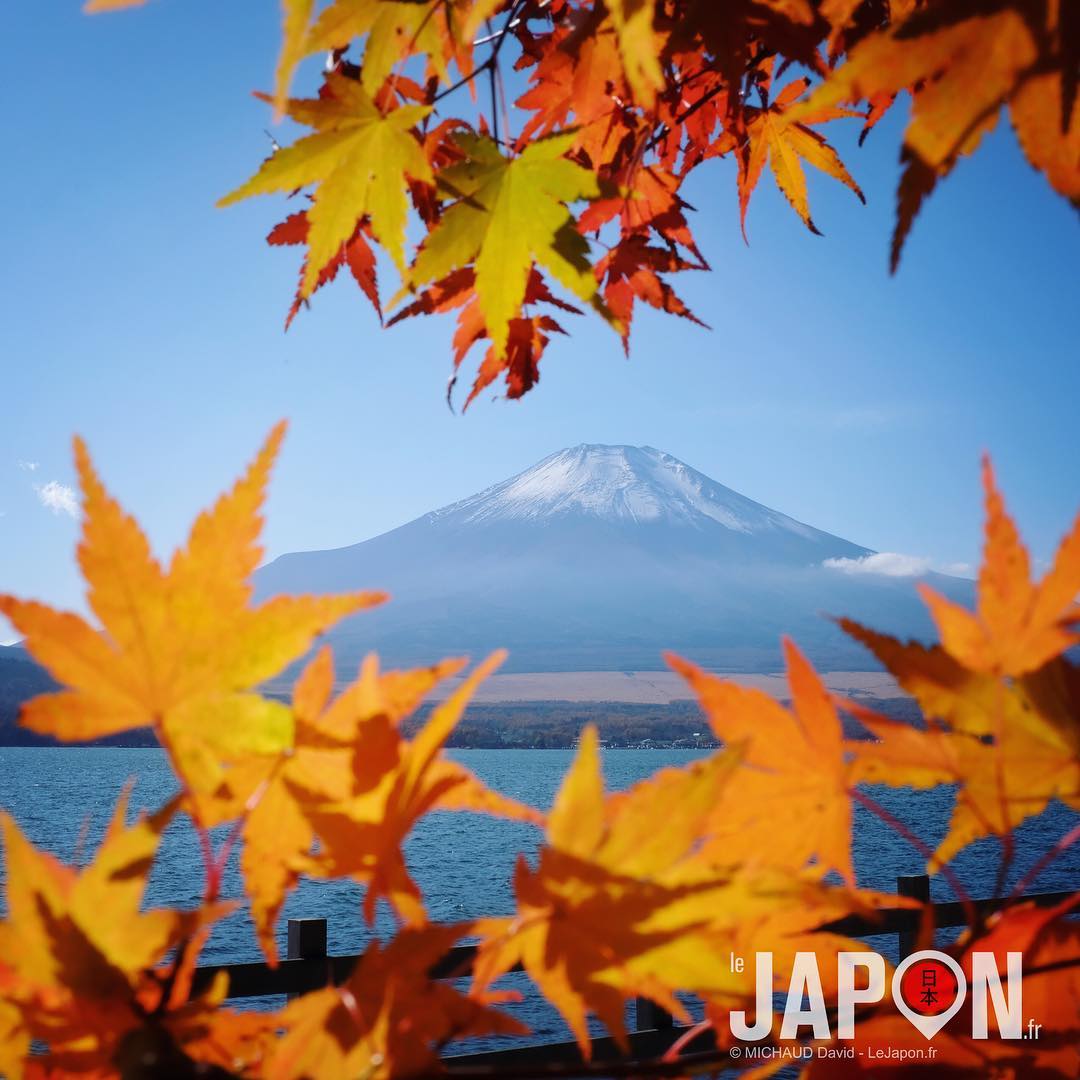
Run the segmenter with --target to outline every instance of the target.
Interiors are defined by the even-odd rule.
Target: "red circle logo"
[[[955,974],[944,962],[930,957],[914,962],[904,973],[901,980],[900,990],[904,1003],[912,1010],[926,1016],[935,1016],[945,1012],[958,997],[958,983]]]

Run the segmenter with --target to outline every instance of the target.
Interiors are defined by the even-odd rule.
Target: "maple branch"
[[[677,1060],[682,1050],[695,1040],[698,1036],[704,1034],[714,1026],[710,1020],[704,1020],[689,1027],[672,1045],[663,1056],[664,1061]]]
[[[498,67],[496,58],[498,46],[496,46],[496,50],[492,55],[488,69],[489,81],[489,89],[491,100],[491,130],[495,143],[500,143],[497,93]]]
[[[1015,856],[1015,845],[1014,832],[1011,830],[1001,835],[1000,840],[1002,848],[1001,858],[992,895],[1000,895],[1004,888]]]
[[[1019,881],[1010,894],[1010,898],[1019,897],[1034,881],[1056,858],[1080,839],[1080,823],[1069,832],[1060,838],[1048,851],[1044,853]]]
[[[216,866],[209,831],[199,823],[196,823],[196,833],[198,838],[204,866],[204,898],[209,901],[216,890],[214,883],[216,875]]]
[[[1000,895],[1004,888],[1013,859],[1015,850],[1013,828],[1002,833],[1000,839],[1002,848],[1000,864],[995,882],[994,895]],[[995,779],[1002,816],[1002,825],[1009,826],[1012,820],[1008,813],[1008,791],[1005,779],[1005,771],[1001,753],[996,753],[995,758]],[[1003,696],[1005,689],[1000,679],[995,681],[994,706],[995,740],[998,747],[1002,745],[1005,724]]]
[[[218,888],[233,848],[251,814],[262,799],[284,764],[285,759],[284,755],[279,755],[268,775],[262,780],[245,802],[241,814],[234,823],[215,860],[215,870],[218,876],[217,882]]]
[[[660,130],[651,138],[644,148],[643,153],[650,151],[665,137],[717,96],[728,89],[726,83],[719,83],[700,98],[680,114],[676,115],[670,126],[665,124],[661,126]]]
[[[488,67],[492,117],[492,133],[496,143],[499,143],[499,120],[498,116],[499,108],[498,97],[499,77],[498,58],[512,27],[518,24],[518,15],[530,0],[516,0],[508,13],[506,20],[494,41]]]
[[[491,65],[491,57],[489,57],[480,64],[474,67],[470,73],[458,79],[452,84],[440,91],[431,98],[430,104],[433,105],[470,83]]]
[[[874,800],[856,788],[851,788],[848,793],[852,800],[876,815],[913,846],[930,862],[935,858],[932,850],[901,821]],[[977,913],[969,894],[947,865],[941,864],[939,868],[942,874],[963,906],[968,919],[973,926],[977,921]]]

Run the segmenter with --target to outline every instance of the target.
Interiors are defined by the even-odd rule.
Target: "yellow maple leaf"
[[[327,75],[325,96],[313,100],[289,100],[284,107],[292,119],[315,129],[315,133],[273,153],[252,178],[217,202],[222,207],[255,195],[291,191],[316,184],[311,206],[308,210],[307,257],[298,295],[303,299],[313,293],[323,269],[353,235],[361,218],[370,217],[372,232],[402,271],[408,208],[406,177],[430,183],[433,179],[430,166],[412,130],[431,110],[410,104],[382,114],[360,83],[337,72]]]
[[[658,91],[663,89],[665,81],[660,59],[665,37],[654,28],[655,0],[606,0],[607,15],[616,32],[624,73],[638,104],[651,109]]]
[[[1077,738],[1051,726],[1027,708],[1020,697],[1001,690],[1001,727],[992,744],[966,733],[933,728],[924,731],[904,723],[860,712],[860,721],[874,735],[874,741],[849,743],[854,781],[899,787],[929,788],[944,784],[956,785],[957,793],[948,829],[929,863],[933,872],[968,844],[987,835],[1006,836],[1027,818],[1041,813],[1054,798],[1080,807],[1080,761]]]
[[[588,243],[575,228],[567,203],[599,195],[596,175],[564,157],[573,144],[575,135],[569,133],[534,141],[518,157],[506,158],[493,140],[484,136],[460,134],[454,137],[467,158],[442,170],[437,177],[441,188],[458,200],[446,211],[421,248],[407,280],[411,290],[447,276],[451,271],[475,262],[476,287],[485,323],[497,356],[504,355],[511,321],[521,309],[533,260],[544,266],[562,285],[606,315],[606,310],[597,295],[598,284],[588,257]]]
[[[281,0],[282,12],[282,41],[275,72],[274,108],[276,117],[281,117],[296,66],[308,54],[305,47],[307,33],[315,8],[315,0]]]
[[[1080,671],[1062,654],[1080,639],[1075,626],[1080,618],[1080,517],[1061,544],[1053,564],[1041,582],[1032,581],[1030,559],[996,484],[989,459],[983,469],[986,508],[985,547],[977,585],[977,611],[971,612],[923,584],[919,587],[939,628],[942,644],[931,647],[878,634],[846,619],[839,625],[869,648],[919,704],[930,724],[926,731],[880,717],[856,706],[852,710],[877,741],[849,743],[856,780],[900,787],[957,786],[956,800],[948,831],[935,852],[930,866],[939,867],[970,842],[991,834],[1006,838],[1023,820],[1040,813],[1055,799],[1080,808],[1080,739],[1075,718],[1080,708]]]
[[[175,554],[167,570],[157,562],[140,527],[105,490],[80,439],[75,441],[76,461],[84,499],[83,531],[77,558],[88,586],[87,599],[101,629],[79,616],[0,594],[0,610],[24,636],[27,649],[68,689],[35,698],[24,706],[20,720],[30,729],[65,740],[86,740],[149,725],[169,753],[202,821],[215,819],[211,797],[224,778],[226,764],[249,755],[275,755],[293,742],[293,721],[288,707],[250,692],[308,649],[313,639],[343,617],[382,601],[382,593],[360,593],[323,597],[279,597],[252,607],[250,577],[260,561],[260,512],[269,473],[285,431],[279,424],[237,486],[195,522],[186,546]]]
[[[368,93],[374,96],[397,63],[424,53],[429,57],[429,70],[441,81],[447,80],[449,63],[454,60],[464,77],[473,71],[473,37],[481,23],[495,12],[505,0],[336,0],[322,10],[314,20],[315,0],[283,0],[283,38],[275,82],[275,109],[283,112],[294,69],[303,58],[315,52],[345,48],[356,39],[365,38],[361,58],[361,80]]]

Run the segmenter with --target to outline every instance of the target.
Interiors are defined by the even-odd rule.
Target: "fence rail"
[[[288,920],[287,956],[275,969],[263,962],[203,966],[194,971],[193,992],[204,991],[221,971],[229,975],[228,998],[233,999],[280,995],[299,995],[346,981],[360,959],[359,955],[329,955],[327,949],[327,920],[318,918]],[[924,901],[932,912],[934,927],[948,929],[967,925],[971,909],[984,918],[1021,900],[1045,907],[1058,905],[1076,895],[1072,892],[1027,894],[1021,897],[997,897],[973,900],[968,904],[954,901],[929,904],[929,878],[923,875],[897,877],[897,895]],[[523,1066],[536,1066],[535,1077],[544,1076],[544,1067],[581,1062],[575,1042],[524,1046],[446,1058],[452,1072],[491,1065],[514,1067],[516,1075],[524,1077]],[[871,918],[848,916],[823,925],[820,929],[850,937],[865,937],[897,934],[900,959],[913,951],[924,911],[905,908],[883,908]],[[671,1016],[648,999],[638,999],[636,1006],[636,1030],[630,1034],[631,1054],[635,1060],[662,1054],[685,1030],[675,1025]],[[465,944],[452,949],[433,966],[431,976],[437,980],[471,975],[477,947]],[[594,1062],[602,1063],[625,1058],[612,1039],[604,1037],[592,1040]],[[687,1049],[707,1047],[707,1039]]]

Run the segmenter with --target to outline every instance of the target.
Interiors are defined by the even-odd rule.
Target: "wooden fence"
[[[229,977],[228,998],[235,999],[287,994],[295,996],[347,980],[360,956],[327,954],[327,920],[319,918],[289,919],[286,957],[275,969],[262,962],[206,966],[196,969],[192,991],[202,991],[223,970]],[[482,1075],[489,1066],[510,1071],[521,1080],[556,1075],[553,1071],[582,1062],[575,1042],[528,1045],[445,1058],[450,1075]],[[593,1065],[580,1071],[610,1076],[612,1063],[658,1057],[686,1032],[668,1013],[647,999],[636,1000],[635,1030],[629,1035],[631,1054],[629,1060],[609,1036],[592,1039]],[[825,925],[820,929],[850,937],[864,937],[897,934],[899,959],[914,951],[923,911],[904,908],[884,908],[869,919],[851,915]],[[984,918],[1021,900],[1051,907],[1073,897],[1072,891],[973,900],[969,905],[958,902],[931,903],[935,928],[966,927],[971,909]],[[432,968],[432,978],[455,978],[470,975],[477,948],[466,945],[452,949]],[[929,902],[929,878],[923,875],[897,877],[897,895]],[[680,1059],[687,1065],[697,1053],[707,1053],[713,1045],[707,1034],[686,1048],[690,1056]]]

